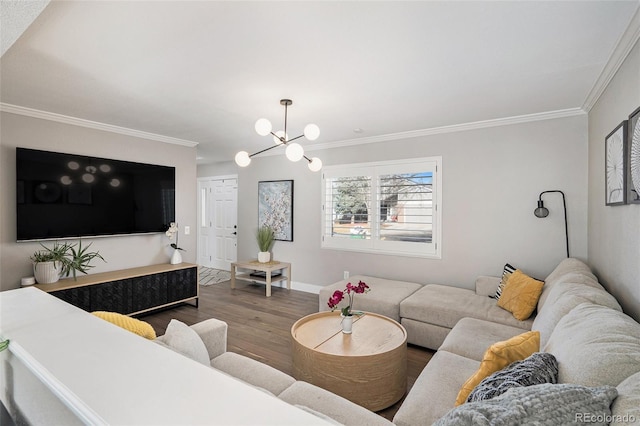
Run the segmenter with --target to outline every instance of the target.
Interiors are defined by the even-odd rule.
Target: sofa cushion
[[[512,313],[515,318],[522,321],[528,319],[532,314],[536,308],[538,300],[542,291],[543,282],[532,278],[520,271],[519,269],[512,273],[503,289],[501,297],[497,302],[498,306]]]
[[[296,381],[294,378],[270,366],[250,358],[231,352],[225,352],[225,353],[211,360],[211,366],[243,381],[257,387],[265,389],[277,396]]]
[[[504,393],[511,388],[529,386],[546,383],[557,383],[558,368],[557,361],[552,354],[541,352],[537,352],[521,361],[516,361],[501,370],[497,371],[481,381],[472,391],[467,399],[467,402],[473,402],[491,399]]]
[[[422,285],[416,283],[385,279],[381,278],[361,275],[356,275],[349,278],[324,287],[320,290],[319,297],[319,311],[325,311],[330,310],[327,304],[330,296],[337,290],[342,291],[348,282],[355,283],[362,281],[369,285],[370,291],[365,295],[358,295],[354,301],[354,309],[360,311],[365,311],[377,313],[393,319],[400,322],[400,302],[422,287]],[[345,307],[348,300],[339,303],[340,308]]]
[[[484,296],[480,296],[471,290],[435,284],[427,284],[400,303],[400,313],[401,317],[449,328],[453,328],[460,319],[468,317],[495,322],[521,328],[525,330],[530,330],[533,320],[521,321],[515,319],[512,314],[498,307],[494,299]]]
[[[590,285],[595,285],[599,286],[597,279],[586,264],[577,259],[571,258],[567,258],[560,262],[558,266],[550,273],[544,281],[545,283],[543,290],[538,302],[538,311],[542,308],[546,301],[548,295],[552,288],[562,282],[569,282],[573,281]]]
[[[558,383],[573,383],[588,386],[597,386],[604,385],[617,386],[626,378],[640,370],[640,325],[625,314],[607,307],[590,303],[583,303],[574,308],[559,321],[543,350],[554,354],[559,364]]]
[[[493,373],[502,369],[515,361],[523,360],[535,352],[539,351],[539,332],[535,331],[529,331],[513,337],[505,341],[498,342],[491,345],[486,351],[478,369],[462,386],[457,396],[455,405],[459,405],[464,403],[473,389],[485,378]]]
[[[522,333],[523,329],[506,325],[473,318],[462,318],[449,333],[438,350],[443,350],[482,362],[487,347],[497,342],[507,340]]]
[[[479,366],[480,362],[441,350],[434,354],[426,367],[416,380],[410,392],[393,418],[393,422],[399,426],[430,425],[445,414],[453,407],[459,388],[465,381]]]
[[[477,295],[490,297],[495,299],[496,288],[500,285],[501,279],[500,277],[488,276],[481,275],[476,278],[475,285],[475,291]]]
[[[293,405],[302,405],[329,417],[334,420],[346,426],[372,425],[389,426],[393,425],[388,420],[346,399],[321,388],[305,382],[297,381],[289,387],[279,394],[279,398]]]
[[[640,372],[629,377],[617,386],[618,396],[611,407],[613,417],[611,425],[629,425],[640,421]]]
[[[617,394],[616,388],[608,386],[590,388],[577,385],[540,384],[532,386],[513,388],[498,397],[484,401],[468,403],[455,408],[433,425],[440,426],[511,425],[559,425],[580,424],[605,425],[609,423],[596,419],[607,419],[611,415],[610,406]]]
[[[177,320],[172,319],[167,327],[165,334],[160,341],[173,350],[206,366],[210,366],[210,361],[208,352],[202,340],[194,330],[187,325]]]
[[[407,343],[420,346],[434,350],[438,350],[447,336],[451,329],[449,328],[427,323],[422,321],[418,321],[407,318],[402,318],[401,323],[407,332]]]
[[[560,319],[577,306],[582,303],[589,302],[596,304],[605,306],[619,311],[623,311],[615,298],[603,289],[573,282],[566,282],[554,287],[548,294],[548,298],[543,307],[539,310],[537,315],[532,324],[532,329],[540,331],[541,335],[541,347],[545,346],[553,330]]]

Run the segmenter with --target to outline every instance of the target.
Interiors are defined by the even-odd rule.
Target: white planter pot
[[[351,334],[352,332],[353,319],[353,315],[345,316],[341,314],[342,319],[341,324],[342,328],[342,332],[345,334]]]
[[[62,270],[62,265],[58,262],[50,261],[48,262],[39,262],[33,264],[34,275],[37,282],[42,284],[49,283],[54,283],[58,281],[60,277]]]
[[[258,255],[258,261],[261,263],[266,263],[270,262],[271,257],[271,253],[269,252],[259,252]]]
[[[170,262],[170,264],[174,264],[173,265],[182,263],[182,257],[180,251],[181,250],[174,249]]]

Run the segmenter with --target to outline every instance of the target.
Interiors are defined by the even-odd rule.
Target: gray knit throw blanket
[[[520,426],[524,425],[539,426],[554,426],[577,425],[601,426],[608,425],[611,417],[610,405],[618,395],[616,388],[609,386],[593,387],[593,388],[570,384],[542,384],[525,387],[512,388],[503,394],[489,400],[462,404],[452,410],[434,424],[438,426],[498,426],[507,425]]]
[[[551,353],[536,352],[524,360],[514,362],[503,369],[487,377],[474,388],[468,397],[467,402],[471,402],[491,399],[502,394],[511,388],[528,386],[546,383],[557,383],[558,369],[558,364],[556,359]]]

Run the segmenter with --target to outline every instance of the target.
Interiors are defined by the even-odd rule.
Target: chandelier
[[[319,171],[322,167],[322,162],[318,157],[309,158],[304,153],[304,148],[298,143],[294,141],[303,137],[311,141],[315,140],[319,137],[320,131],[319,127],[314,124],[306,124],[302,135],[289,139],[287,131],[287,107],[293,104],[291,99],[282,99],[279,103],[285,107],[284,126],[284,130],[279,130],[274,133],[272,130],[272,124],[268,119],[262,118],[258,119],[255,124],[255,130],[259,135],[264,136],[271,134],[275,145],[249,155],[247,151],[240,151],[235,156],[235,161],[238,166],[245,167],[249,165],[253,156],[263,153],[279,146],[286,146],[285,154],[288,159],[293,162],[299,161],[303,158],[307,160],[309,169],[314,172]]]

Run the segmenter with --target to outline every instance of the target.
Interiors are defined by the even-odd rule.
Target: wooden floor
[[[230,281],[204,287],[200,286],[200,297],[199,308],[189,305],[183,305],[178,307],[138,317],[152,325],[158,335],[163,335],[171,319],[174,318],[190,325],[212,317],[225,321],[228,325],[228,351],[236,352],[262,362],[293,376],[290,330],[295,321],[304,316],[318,311],[318,295],[309,293],[272,287],[272,297],[266,299],[264,286],[238,280],[235,291],[230,289]],[[432,351],[409,344],[408,353],[408,390],[412,385],[433,354]],[[393,406],[379,412],[384,417],[391,420],[400,405],[401,401]]]

